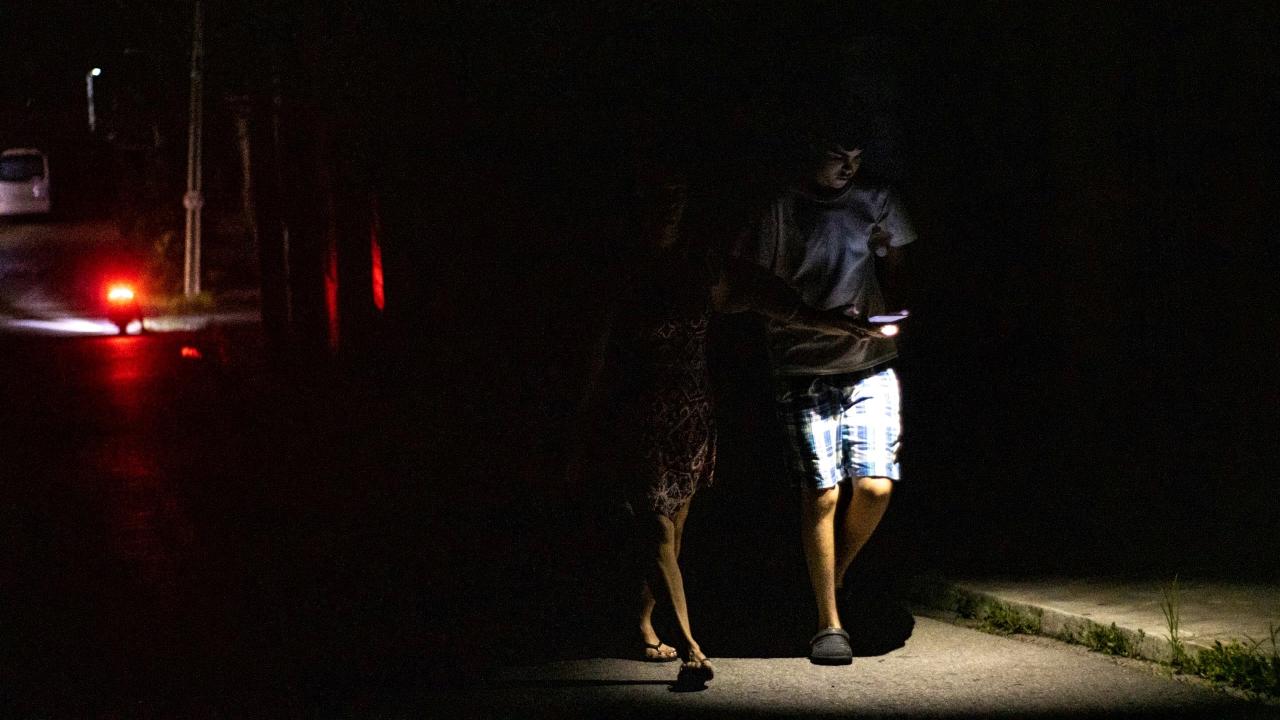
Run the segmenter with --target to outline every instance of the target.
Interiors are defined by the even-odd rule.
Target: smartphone
[[[898,323],[905,319],[910,314],[906,309],[895,312],[873,315],[867,318],[868,323],[874,325],[881,325]]]

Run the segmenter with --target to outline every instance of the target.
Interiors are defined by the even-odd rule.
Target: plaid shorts
[[[900,388],[897,376],[892,368],[875,368],[864,372],[824,376],[778,377],[775,395],[777,410],[786,438],[789,474],[796,486],[818,489],[830,488],[842,481],[862,477],[884,477],[897,481],[901,476],[897,457],[901,436]]]

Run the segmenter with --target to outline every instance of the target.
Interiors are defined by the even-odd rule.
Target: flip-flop
[[[676,684],[683,687],[702,687],[715,676],[714,668],[708,659],[704,656],[695,666],[687,662],[683,664],[678,673]]]
[[[673,648],[669,656],[662,653],[662,642],[652,644],[646,643],[643,644],[645,650],[653,650],[657,655],[653,656],[646,652],[641,652],[641,659],[647,662],[662,663],[674,662],[679,659],[678,652]]]
[[[822,665],[847,665],[852,663],[852,652],[847,632],[840,628],[831,627],[820,631],[811,639],[811,649],[809,658],[812,663]]]

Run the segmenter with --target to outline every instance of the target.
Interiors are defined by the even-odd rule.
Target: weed
[[[1108,655],[1135,658],[1140,656],[1139,649],[1145,634],[1142,630],[1138,631],[1136,640],[1131,640],[1127,634],[1119,629],[1114,622],[1110,626],[1092,625],[1085,629],[1080,639],[1081,643],[1091,649]]]
[[[980,604],[975,597],[964,593],[956,595],[954,606],[955,611],[960,617],[968,619],[977,619],[980,609]]]
[[[1022,610],[997,601],[991,601],[984,604],[979,612],[980,628],[986,631],[1004,635],[1019,634],[1040,634],[1042,627],[1042,616],[1041,612]]]
[[[1163,597],[1161,604],[1161,609],[1165,619],[1171,653],[1171,664],[1175,670],[1183,670],[1189,667],[1190,660],[1184,644],[1180,637],[1180,589],[1176,575],[1169,586],[1161,588]]]
[[[1174,670],[1198,675],[1212,681],[1232,686],[1253,694],[1280,696],[1280,649],[1277,645],[1280,629],[1273,624],[1269,626],[1271,649],[1269,653],[1262,649],[1262,642],[1247,638],[1248,642],[1215,642],[1213,647],[1205,649],[1194,655],[1188,652],[1180,636],[1180,589],[1176,577],[1168,587],[1162,588],[1163,596],[1161,608],[1165,618],[1172,658],[1170,664]]]
[[[1270,649],[1264,648],[1264,642],[1246,638],[1247,642],[1215,643],[1213,647],[1194,653],[1188,650],[1181,636],[1181,588],[1176,576],[1171,584],[1161,588],[1163,597],[1161,607],[1164,616],[1172,658],[1166,666],[1173,671],[1198,675],[1215,682],[1234,687],[1254,695],[1280,698],[1280,627],[1273,624],[1269,627]],[[1024,609],[995,600],[957,593],[953,598],[954,611],[961,617],[978,621],[978,629],[1003,635],[1022,634],[1042,634],[1043,613],[1035,608]],[[1066,629],[1057,637],[1109,655],[1139,659],[1145,635],[1140,629],[1133,638],[1113,623],[1108,627],[1090,623],[1080,630]]]
[[[1035,609],[1023,610],[993,599],[983,598],[965,593],[959,593],[954,596],[953,608],[957,615],[966,619],[978,621],[978,629],[988,632],[1005,635],[1020,634],[1037,634],[1041,631],[1042,621],[1042,612]]]
[[[1269,653],[1261,649],[1262,642],[1249,639],[1247,643],[1237,642],[1226,643],[1215,642],[1213,647],[1202,650],[1191,663],[1196,673],[1212,681],[1228,684],[1254,694],[1280,696],[1280,651],[1276,646],[1278,630],[1273,624],[1270,628],[1271,648]]]

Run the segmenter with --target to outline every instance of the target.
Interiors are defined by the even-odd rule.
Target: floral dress
[[[709,292],[701,274],[674,264],[655,272],[623,305],[615,331],[613,349],[615,380],[610,412],[618,434],[621,480],[633,507],[672,517],[700,488],[712,483],[716,458],[716,437],[706,358],[707,334],[711,312]]]

